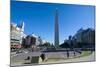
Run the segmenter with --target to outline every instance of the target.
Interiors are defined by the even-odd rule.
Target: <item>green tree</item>
[[[51,47],[51,44],[48,42],[47,42],[42,45],[46,47]]]

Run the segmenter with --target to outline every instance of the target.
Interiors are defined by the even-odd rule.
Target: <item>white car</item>
[[[24,51],[24,53],[28,53],[30,51]]]
[[[21,53],[23,52],[21,51],[17,51],[16,54]]]

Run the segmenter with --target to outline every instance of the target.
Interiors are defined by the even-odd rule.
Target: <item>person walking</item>
[[[69,50],[67,50],[67,58],[69,58]]]

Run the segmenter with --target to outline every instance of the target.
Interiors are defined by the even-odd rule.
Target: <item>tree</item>
[[[70,45],[66,42],[62,44],[61,43],[60,47],[65,48],[70,48]]]
[[[42,45],[46,47],[51,47],[50,43],[48,42],[47,42]]]

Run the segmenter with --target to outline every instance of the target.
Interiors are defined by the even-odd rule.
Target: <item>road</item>
[[[90,56],[89,57],[84,57],[84,58],[76,58],[76,59],[66,59],[66,58],[69,58],[67,57],[67,52],[45,52],[45,54],[47,58],[63,58],[63,60],[62,59],[58,61],[58,60],[56,61],[53,60],[53,61],[49,61],[48,59],[47,62],[39,62],[39,64],[48,64],[48,63],[60,63],[60,62],[79,62],[79,61],[91,61],[94,60],[94,53]],[[18,53],[18,54],[13,54],[11,55],[11,66],[15,66],[15,65],[23,65],[25,62],[30,62],[30,61],[27,61],[25,60],[28,56],[40,56],[41,55],[41,52]],[[73,51],[71,51],[69,53],[70,58],[72,57],[74,57]],[[80,56],[80,54],[76,52],[76,56]],[[65,58],[66,60],[64,60]]]
[[[11,55],[11,60],[14,60],[12,61],[17,60],[19,60],[17,61],[23,60],[27,58],[28,56],[32,57],[30,56],[40,56],[41,54],[41,52],[30,52],[28,53],[20,53]],[[49,57],[56,58],[66,58],[67,56],[67,52],[43,52],[46,56],[48,59]],[[69,57],[73,57],[74,56],[73,51],[69,51]],[[76,52],[76,55],[79,56],[80,54]]]
[[[67,63],[80,62],[84,62],[95,61],[95,53],[94,51],[91,55],[82,57],[70,59],[65,60],[61,60],[54,62],[56,61],[53,61],[43,62],[39,64],[43,64],[56,63],[62,63],[60,62],[65,63],[66,62]]]

